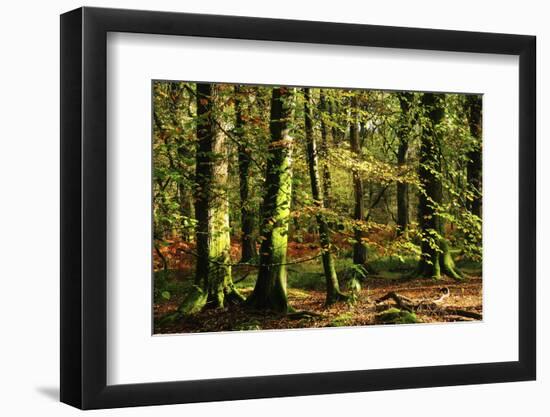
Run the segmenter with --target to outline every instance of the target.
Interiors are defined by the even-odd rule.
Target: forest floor
[[[404,279],[416,263],[415,259],[378,258],[372,261],[377,273],[361,280],[361,288],[354,303],[342,302],[329,307],[325,306],[324,280],[319,259],[288,266],[288,299],[292,308],[306,313],[295,315],[277,315],[253,311],[238,305],[230,305],[223,309],[206,309],[195,315],[164,323],[161,319],[170,314],[176,312],[193,280],[192,266],[185,260],[185,256],[179,256],[176,268],[155,273],[155,301],[153,307],[155,334],[275,329],[362,326],[380,324],[380,313],[396,306],[395,300],[378,301],[385,295],[393,292],[415,303],[428,302],[439,298],[444,291],[450,294],[437,306],[442,308],[421,308],[415,311],[416,321],[420,323],[429,323],[476,320],[448,311],[460,311],[482,315],[482,286],[481,269],[479,264],[458,260],[458,266],[470,277],[462,283],[445,277],[439,280],[425,279]],[[252,292],[256,276],[254,269],[244,267],[233,267],[233,278],[240,292],[246,297]],[[305,257],[314,250],[310,245],[293,243],[289,251],[295,259]],[[345,276],[351,265],[351,260],[345,258],[336,260],[339,277]]]

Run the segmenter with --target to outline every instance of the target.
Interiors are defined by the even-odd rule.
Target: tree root
[[[293,320],[298,320],[306,318],[322,318],[326,317],[322,314],[317,313],[312,311],[302,310],[300,311],[295,311],[287,313],[285,316]]]
[[[423,311],[427,311],[433,314],[446,315],[454,315],[477,320],[482,320],[482,315],[478,313],[461,309],[441,306],[445,299],[450,296],[450,289],[446,287],[441,289],[441,295],[436,299],[424,299],[416,301],[392,291],[386,294],[382,297],[376,300],[376,303],[379,304],[387,300],[393,300],[399,309],[414,313]]]
[[[482,320],[482,315],[478,313],[460,309],[446,308],[444,313],[451,315],[455,315],[469,318],[477,320]]]

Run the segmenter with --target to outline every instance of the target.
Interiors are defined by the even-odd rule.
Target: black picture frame
[[[534,380],[536,376],[536,147],[535,143],[536,75],[536,38],[531,36],[439,30],[226,16],[94,8],[83,7],[61,15],[61,353],[61,401],[81,409],[89,409],[321,394]],[[107,296],[106,249],[107,239],[106,44],[107,32],[121,32],[327,44],[516,55],[519,59],[519,361],[505,362],[265,376],[107,386],[106,300]]]

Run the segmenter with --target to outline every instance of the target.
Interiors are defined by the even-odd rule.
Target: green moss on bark
[[[194,289],[188,295],[180,308],[181,314],[193,314],[208,306],[223,308],[228,294],[234,299],[239,296],[232,282],[230,260],[230,243],[229,210],[227,196],[228,164],[226,138],[221,125],[220,86],[213,84],[198,84],[196,98],[197,114],[196,118],[197,128],[196,166],[195,211],[197,219],[196,237],[197,245],[197,263]]]
[[[290,217],[290,210],[292,187],[292,154],[293,140],[289,133],[289,122],[292,115],[293,90],[288,88],[273,88],[271,104],[271,116],[270,129],[271,139],[268,152],[266,178],[265,185],[266,191],[262,208],[263,217],[260,233],[261,244],[260,249],[260,264],[257,281],[253,292],[247,301],[248,305],[256,309],[269,310],[285,313],[289,311],[286,286],[287,278],[286,264],[287,260],[288,229]]]

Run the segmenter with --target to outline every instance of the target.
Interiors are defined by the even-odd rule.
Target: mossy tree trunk
[[[328,224],[324,217],[322,212],[324,208],[323,195],[319,172],[319,162],[317,146],[314,133],[312,107],[310,89],[304,87],[305,135],[306,139],[309,174],[314,204],[318,210],[316,217],[318,227],[326,286],[326,304],[329,305],[348,298],[340,292],[339,284],[333,257],[331,251],[330,232]]]
[[[466,102],[470,133],[474,141],[471,149],[468,153],[467,174],[468,185],[473,196],[473,198],[469,205],[470,212],[475,215],[481,218],[482,214],[482,97],[479,95],[467,95]]]
[[[420,182],[419,203],[419,216],[422,240],[421,248],[422,252],[417,271],[418,275],[438,279],[444,274],[456,279],[462,279],[462,275],[456,268],[449,250],[448,244],[444,236],[444,222],[440,212],[443,200],[442,177],[442,162],[440,125],[444,118],[445,112],[445,99],[443,94],[425,93],[422,97],[421,103],[425,118],[422,134],[420,150],[419,178]]]
[[[354,220],[362,223],[365,219],[364,194],[363,182],[359,172],[353,169],[353,183],[355,204],[354,207]],[[359,107],[357,101],[357,97],[353,94],[351,102],[350,142],[351,149],[359,158],[361,151],[359,133]],[[355,242],[353,246],[353,263],[363,265],[367,264],[368,251],[366,246],[363,241],[365,233],[361,227],[354,227],[354,236]]]
[[[206,305],[223,308],[226,301],[238,301],[243,299],[232,283],[230,260],[230,241],[229,216],[227,195],[228,163],[225,136],[221,128],[221,110],[219,106],[220,85],[198,83],[196,94],[197,113],[196,118],[197,133],[196,164],[195,211],[197,222],[196,232],[197,250],[197,259],[195,285],[179,310],[185,314],[197,312]]]
[[[401,109],[401,113],[398,130],[399,139],[397,157],[397,164],[401,169],[407,162],[407,157],[411,132],[413,127],[412,124],[413,119],[411,113],[412,107],[413,93],[399,93],[398,97]],[[405,182],[397,182],[397,235],[407,235],[409,222],[409,185]]]
[[[284,313],[289,312],[289,307],[287,295],[287,255],[288,233],[292,187],[292,156],[293,140],[289,132],[293,111],[294,89],[282,87],[272,89],[270,124],[270,142],[268,151],[265,184],[265,193],[262,208],[262,222],[260,230],[260,265],[255,288],[246,302],[255,309],[269,310]]]
[[[234,90],[235,94],[236,130],[239,137],[238,152],[239,182],[241,213],[241,262],[248,262],[257,256],[256,243],[253,235],[254,231],[255,219],[254,213],[250,205],[249,196],[249,184],[251,157],[249,146],[245,132],[245,125],[243,115],[243,106],[241,100],[242,88],[236,85]]]

